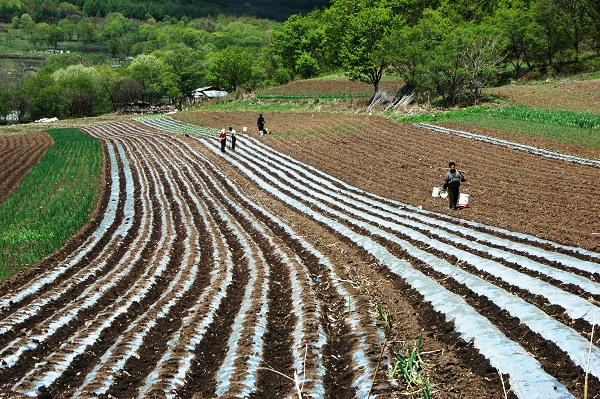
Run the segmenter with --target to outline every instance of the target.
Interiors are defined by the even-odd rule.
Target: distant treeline
[[[127,18],[145,20],[150,16],[158,20],[162,20],[166,17],[180,19],[185,16],[192,19],[223,14],[240,16],[244,15],[283,21],[293,14],[306,13],[329,5],[329,0],[254,0],[246,2],[242,1],[218,0],[211,1],[199,0],[75,0],[68,1],[59,0],[0,0],[0,21],[11,22],[12,18],[27,13],[37,22],[43,22],[52,23],[75,15],[93,17],[105,17],[114,12],[119,12]]]
[[[600,0],[332,0],[328,7],[290,16],[284,21],[223,13],[201,17],[186,13],[177,18],[176,7],[161,17],[159,11],[149,12],[151,5],[223,9],[235,7],[224,0],[208,3],[186,0],[171,3],[124,0],[78,0],[69,3],[52,0],[0,0],[5,9],[17,7],[3,41],[4,46],[30,45],[34,51],[57,49],[34,73],[24,63],[0,64],[0,76],[8,77],[0,88],[0,118],[17,110],[20,121],[55,116],[60,118],[94,115],[117,110],[124,104],[138,101],[183,104],[193,96],[194,89],[211,85],[231,92],[254,91],[260,87],[286,83],[297,78],[310,78],[326,73],[343,71],[348,78],[373,84],[373,98],[380,98],[379,83],[384,75],[394,75],[406,84],[401,93],[441,105],[475,104],[482,100],[483,88],[516,80],[528,80],[600,70]],[[40,7],[54,13],[51,24],[34,18]],[[128,6],[144,8],[147,12],[143,17],[127,15]],[[286,10],[313,2],[305,1],[288,2]],[[276,3],[263,0],[243,7],[249,8]],[[118,4],[124,4],[120,12],[109,12],[114,8]]]

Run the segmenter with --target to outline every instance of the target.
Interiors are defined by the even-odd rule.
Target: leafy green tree
[[[29,40],[33,45],[35,49],[39,44],[45,41],[50,28],[50,26],[45,22],[41,22],[41,23],[33,25],[30,36]]]
[[[41,71],[28,77],[24,84],[24,91],[30,99],[29,111],[31,120],[34,120],[45,117],[54,117],[61,118],[65,116],[69,107],[69,99],[64,91],[60,86],[56,84],[52,74]]]
[[[77,25],[75,30],[77,37],[78,41],[82,44],[84,51],[88,45],[94,42],[98,39],[98,33],[92,21],[88,18],[83,18]]]
[[[25,13],[26,14],[22,14],[19,20],[19,26],[18,26],[25,34],[25,38],[30,39],[36,24],[34,22],[29,14]]]
[[[227,24],[223,29],[215,33],[214,44],[219,50],[229,46],[236,45],[244,48],[253,49],[251,48],[257,49],[265,45],[271,36],[270,29],[264,29],[264,27],[256,23],[253,23],[254,19],[239,19]]]
[[[64,35],[64,39],[70,41],[72,41],[76,36],[76,29],[77,25],[75,24],[70,20],[66,18],[64,18],[59,21],[58,25],[62,31]]]
[[[511,64],[514,70],[514,77],[518,79],[523,75],[525,66],[529,70],[533,69],[535,60],[538,54],[542,52],[544,45],[538,34],[541,29],[535,20],[533,14],[530,10],[520,7],[515,7],[511,8],[502,8],[497,11],[493,18],[489,18],[489,22],[497,27],[500,31],[500,36],[505,39],[503,43],[505,53],[507,54],[506,61]]]
[[[181,38],[182,43],[192,49],[196,50],[200,50],[202,46],[208,42],[210,34],[204,30],[200,30],[192,28],[188,26],[182,31]]]
[[[348,28],[341,41],[340,58],[346,74],[350,79],[372,84],[374,89],[373,96],[379,91],[379,84],[384,72],[389,65],[390,55],[384,45],[384,39],[389,32],[390,27],[402,23],[392,13],[390,9],[382,8],[365,8],[349,19]]]
[[[160,101],[166,93],[165,64],[156,56],[151,54],[147,55],[143,54],[136,57],[127,70],[128,75],[139,83],[142,89],[142,100],[153,102]]]
[[[464,95],[467,78],[467,71],[465,67],[462,52],[462,48],[464,44],[464,38],[454,32],[444,38],[440,44],[434,49],[431,60],[428,67],[430,80],[433,87],[433,91],[442,97],[444,102],[450,105],[456,105],[461,97]]]
[[[0,3],[0,21],[7,23],[13,22],[12,21],[13,16],[17,16],[27,12],[27,7],[22,1],[18,0],[2,0]]]
[[[211,59],[209,69],[206,78],[210,84],[221,87],[229,91],[235,91],[239,87],[249,82],[252,76],[253,70],[252,70],[254,59],[253,55],[248,51],[238,46],[230,46],[214,54]]]
[[[433,51],[445,35],[441,28],[442,25],[429,18],[422,18],[418,24],[413,26],[404,25],[392,30],[388,36],[384,39],[384,46],[387,48],[390,55],[390,63],[394,70],[404,81],[408,88],[422,94],[426,93],[429,89],[428,84],[428,68],[432,58]]]
[[[600,2],[596,1],[587,1],[586,11],[589,16],[591,20],[592,30],[591,36],[592,44],[593,48],[600,54]]]
[[[297,58],[295,68],[296,72],[304,79],[313,77],[317,75],[319,71],[319,64],[317,60],[311,55],[307,53],[303,53]]]
[[[101,35],[107,44],[112,55],[116,57],[121,54],[127,53],[128,48],[131,44],[131,39],[128,35],[135,33],[137,30],[135,23],[127,19],[120,13],[115,12],[110,14],[106,19],[105,23],[101,30]]]
[[[52,74],[54,81],[54,86],[60,86],[63,91],[62,95],[66,98],[62,116],[73,117],[81,117],[93,115],[107,111],[107,102],[101,90],[98,90],[99,73],[94,67],[87,67],[80,64],[78,65],[71,65],[66,68],[58,70]]]
[[[56,25],[50,25],[46,32],[45,36],[45,40],[48,45],[53,48],[57,50],[59,42],[64,41],[66,37],[64,32],[60,26]]]
[[[328,68],[332,64],[331,57],[324,51],[325,36],[325,32],[323,28],[322,15],[322,11],[315,11],[306,16],[294,15],[284,22],[282,28],[273,32],[273,41],[269,46],[269,51],[273,54],[278,65],[306,77],[310,77],[320,69]],[[304,60],[299,61],[300,57]]]
[[[173,99],[180,104],[185,97],[189,98],[194,90],[204,81],[205,69],[204,60],[201,53],[190,48],[184,45],[174,45],[163,52],[159,56],[171,74],[170,81],[177,87],[176,91],[171,90]]]
[[[95,67],[97,75],[97,88],[101,91],[108,102],[109,102],[113,112],[117,111],[122,104],[118,96],[118,88],[120,84],[125,78],[123,77],[108,65],[104,64]]]
[[[562,11],[562,16],[559,20],[562,27],[562,31],[566,34],[571,45],[575,53],[575,60],[578,61],[581,50],[581,44],[587,34],[589,23],[589,15],[587,11],[589,0],[556,0],[556,5]]]
[[[539,35],[544,41],[544,52],[546,65],[550,67],[554,64],[556,54],[564,47],[565,39],[561,31],[560,23],[561,13],[554,0],[537,0],[533,9],[534,11],[535,19],[539,27]]]

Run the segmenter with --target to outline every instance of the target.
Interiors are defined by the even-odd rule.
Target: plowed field
[[[20,180],[29,170],[34,165],[38,162],[52,143],[51,137],[44,133],[35,133],[31,134],[20,134],[0,136],[0,202],[14,189]]]
[[[600,396],[600,348],[589,345],[592,326],[600,324],[599,243],[598,196],[592,192],[600,171],[595,165],[561,160],[504,146],[371,117],[297,114],[265,115],[271,132],[288,132],[288,136],[256,136],[253,113],[189,113],[186,123],[168,118],[109,123],[84,129],[104,142],[108,163],[105,209],[93,231],[75,247],[42,264],[40,275],[13,279],[0,287],[0,391],[6,397],[37,396],[46,391],[56,398],[234,398],[287,398],[390,398],[405,397],[405,384],[389,377],[393,365],[392,346],[405,353],[423,330],[423,374],[429,377],[434,398],[583,398],[585,373],[589,371],[588,394]],[[433,185],[440,186],[448,160],[455,160],[468,177],[462,191],[471,195],[471,207],[452,212],[443,199],[430,197]],[[220,152],[216,128],[249,126],[251,134],[238,134],[236,151]],[[375,316],[375,303],[390,309],[394,327],[386,331]]]

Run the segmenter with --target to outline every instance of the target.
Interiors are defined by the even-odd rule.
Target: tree
[[[404,25],[393,29],[390,33],[384,40],[384,45],[388,50],[390,54],[390,63],[394,70],[404,81],[406,86],[410,89],[422,94],[429,90],[428,83],[428,67],[431,61],[433,50],[441,41],[444,36],[443,32],[440,28],[441,25],[428,18],[423,18],[417,25],[413,26]]]
[[[311,55],[307,53],[302,53],[296,60],[295,70],[301,77],[305,79],[313,77],[317,75],[319,71],[319,64],[317,60]]]
[[[45,36],[45,40],[48,45],[54,49],[58,48],[58,43],[65,40],[65,34],[61,27],[57,25],[50,25],[46,32]]]
[[[97,40],[98,36],[97,30],[89,18],[83,18],[77,25],[75,29],[78,41],[82,43],[83,50],[90,44]]]
[[[25,34],[26,38],[31,40],[31,36],[35,28],[35,23],[32,19],[30,15],[25,13],[21,15],[19,22],[19,28],[21,28]]]
[[[214,85],[222,87],[229,91],[235,91],[239,87],[249,82],[252,76],[252,71],[254,56],[246,50],[238,46],[232,46],[224,49],[214,54],[210,62],[208,73],[206,77],[207,81]]]
[[[2,87],[4,88],[0,88],[0,124],[7,124],[7,116],[13,111],[12,107],[10,103],[11,98],[11,94],[9,89]]]
[[[482,90],[488,84],[495,79],[500,65],[505,57],[501,49],[501,39],[495,29],[491,26],[480,24],[478,25],[468,24],[456,31],[458,35],[464,38],[460,50],[461,51],[466,75],[466,86],[471,103],[475,103],[481,98]]]
[[[27,7],[24,3],[19,0],[4,0],[0,2],[0,21],[7,23],[11,23],[13,16],[20,15],[27,11]]]
[[[553,0],[537,0],[534,9],[534,13],[536,21],[540,28],[540,32],[539,34],[544,40],[544,50],[546,63],[548,67],[552,66],[557,52],[561,49],[564,41],[560,33],[560,11]]]
[[[115,70],[108,65],[105,64],[95,67],[97,74],[97,86],[104,94],[111,106],[113,112],[118,110],[122,104],[119,99],[117,94],[119,85],[124,79],[123,77],[118,74]]]
[[[376,1],[366,0],[359,1],[339,0],[334,2],[332,7],[325,13],[328,35],[338,34],[337,39],[339,43],[339,59],[346,74],[350,79],[372,84],[374,89],[373,97],[378,92],[379,84],[385,70],[389,64],[389,54],[384,45],[386,37],[393,26],[398,26],[402,24],[400,17],[394,14],[391,8],[381,7]],[[328,41],[334,40],[334,37],[329,36]]]
[[[69,41],[71,41],[75,38],[76,34],[76,29],[77,25],[75,24],[70,20],[66,18],[64,18],[59,21],[58,25],[62,31],[65,39]]]
[[[66,99],[65,101],[64,116],[71,117],[81,117],[99,114],[108,110],[107,107],[108,101],[103,91],[99,89],[98,81],[100,76],[98,71],[93,67],[88,67],[78,64],[55,71],[52,75],[54,82],[53,86],[61,87],[63,91],[62,94]]]
[[[50,27],[46,22],[42,22],[38,24],[34,24],[31,33],[29,40],[33,45],[35,49],[38,44],[46,40],[46,37]]]
[[[587,1],[586,11],[592,22],[594,32],[592,35],[592,40],[593,46],[597,52],[600,52],[600,2],[596,1]]]
[[[204,78],[205,72],[204,61],[201,53],[190,48],[184,45],[176,45],[169,48],[160,54],[160,58],[172,75],[171,81],[176,85],[178,94],[174,100],[180,103],[185,97],[191,97],[193,90],[199,87]]]
[[[116,57],[120,54],[125,53],[128,45],[130,45],[128,35],[136,31],[136,27],[133,22],[128,20],[120,13],[115,12],[109,15],[106,19],[106,21],[101,31],[101,35],[105,40],[113,56]]]
[[[165,93],[166,82],[165,79],[165,66],[161,60],[156,56],[152,54],[148,55],[143,54],[136,57],[127,70],[128,75],[139,83],[142,89],[142,100],[154,102],[160,101]]]
[[[588,0],[555,0],[558,8],[562,11],[562,18],[559,20],[565,33],[568,37],[575,54],[575,59],[578,60],[580,52],[580,47],[587,30],[589,14],[586,12]]]
[[[541,29],[535,20],[533,14],[530,10],[518,7],[512,8],[502,8],[488,21],[500,30],[500,36],[504,39],[503,46],[503,50],[506,54],[506,61],[510,63],[514,69],[515,78],[520,78],[524,72],[523,70],[525,66],[531,71],[537,54],[540,54],[544,45],[537,33]]]
[[[467,72],[464,63],[462,52],[463,42],[464,38],[455,33],[452,33],[443,39],[443,40],[434,50],[432,54],[432,58],[428,66],[429,74],[434,91],[442,97],[444,102],[450,105],[456,105],[460,99],[464,94],[467,77]]]
[[[325,37],[322,20],[322,11],[315,11],[306,16],[294,15],[287,20],[280,29],[273,33],[273,42],[269,45],[269,50],[274,56],[278,65],[299,74],[304,77],[310,77],[320,69],[326,68],[332,64],[330,56],[326,54],[324,49]]]

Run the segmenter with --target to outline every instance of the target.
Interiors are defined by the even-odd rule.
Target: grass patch
[[[260,100],[292,100],[315,99],[331,100],[344,99],[368,98],[373,93],[369,91],[367,91],[360,93],[340,93],[336,94],[328,93],[318,92],[303,94],[295,94],[273,93],[269,94],[269,93],[256,94],[255,97]]]
[[[0,205],[0,279],[4,279],[14,272],[39,261],[59,249],[88,222],[91,213],[99,200],[100,195],[99,191],[102,174],[102,149],[99,140],[91,137],[76,129],[52,129],[47,131],[54,140],[54,145],[50,147],[40,162],[31,169],[18,186]]]
[[[507,131],[535,136],[594,149],[600,149],[600,115],[572,111],[537,109],[521,106],[509,106],[497,108],[492,108],[485,106],[478,106],[460,110],[396,118],[394,119],[401,122],[424,123],[453,122]]]
[[[273,103],[269,104],[261,103],[253,103],[235,101],[231,102],[215,102],[203,104],[201,107],[194,107],[189,110],[203,110],[226,111],[251,111],[264,113],[267,112],[281,112],[302,110],[306,109],[306,106],[299,106],[291,104],[281,104]]]

